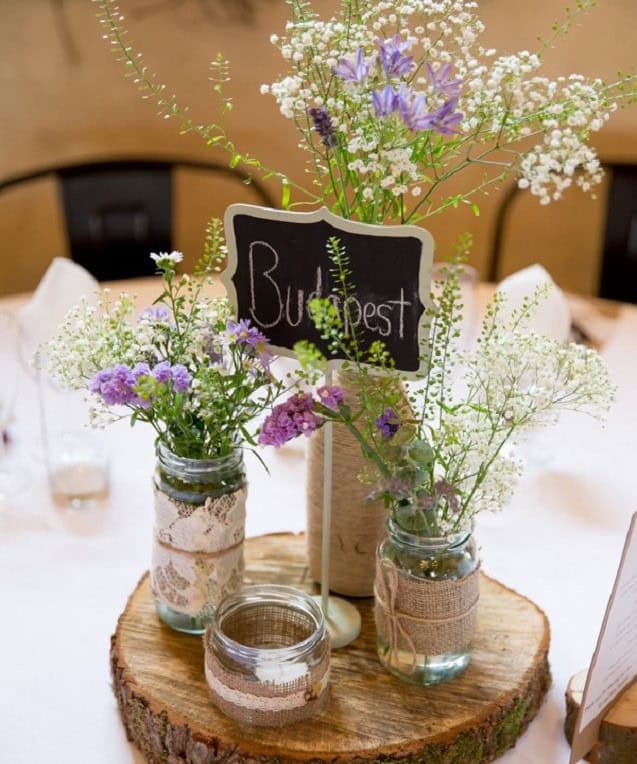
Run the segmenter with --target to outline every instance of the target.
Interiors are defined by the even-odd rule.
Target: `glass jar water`
[[[242,451],[239,447],[224,457],[203,460],[183,458],[173,453],[163,444],[158,444],[154,482],[155,492],[155,522],[151,582],[158,614],[162,621],[174,629],[191,634],[202,634],[217,605],[222,599],[240,588],[243,576],[243,543],[245,528],[246,481]]]
[[[471,638],[475,629],[478,592],[478,560],[476,543],[470,531],[443,537],[426,537],[404,530],[391,518],[387,523],[388,537],[379,545],[376,590],[377,649],[380,661],[387,670],[404,681],[423,686],[441,683],[449,680],[465,670],[471,659]],[[462,604],[458,605],[458,597],[447,597],[450,591],[460,592]],[[384,571],[390,571],[391,583],[382,585],[379,577],[388,580]],[[437,645],[433,650],[422,649],[426,644]]]

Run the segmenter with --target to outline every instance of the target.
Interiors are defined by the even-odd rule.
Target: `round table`
[[[111,490],[108,502],[87,510],[61,509],[50,500],[43,465],[38,458],[39,438],[35,383],[24,373],[12,429],[16,450],[26,455],[30,477],[28,490],[0,507],[0,590],[3,616],[0,631],[3,665],[0,687],[0,761],[58,764],[121,764],[143,760],[126,739],[109,682],[109,638],[133,588],[149,563],[152,519],[153,436],[151,430],[119,423],[103,434],[111,459]],[[585,316],[588,326],[603,325],[603,354],[620,389],[605,428],[587,417],[567,417],[552,431],[540,434],[528,450],[529,466],[517,493],[505,513],[480,517],[476,531],[485,572],[537,602],[551,620],[553,687],[540,713],[514,749],[500,759],[503,764],[559,764],[567,759],[568,747],[563,737],[564,693],[569,677],[589,664],[634,506],[634,457],[637,434],[637,308],[616,305],[610,318],[598,304],[580,299],[572,302],[573,312]],[[301,439],[267,455],[270,477],[254,459],[247,459],[250,484],[247,527],[248,536],[277,531],[301,531],[305,525],[305,444]],[[154,279],[111,285],[138,295],[140,307],[150,303],[158,291],[158,282]],[[0,299],[0,310],[16,310],[29,296]]]

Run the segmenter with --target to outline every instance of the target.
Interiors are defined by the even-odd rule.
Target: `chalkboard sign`
[[[225,228],[228,247],[228,264],[222,278],[238,317],[248,318],[268,337],[274,351],[290,356],[295,343],[303,339],[312,341],[330,358],[327,347],[314,326],[307,305],[314,297],[331,297],[340,310],[347,333],[354,328],[361,345],[366,346],[374,340],[382,340],[399,369],[412,372],[419,371],[422,341],[428,330],[425,309],[429,302],[429,290],[434,240],[426,230],[413,226],[378,226],[349,221],[334,215],[324,208],[310,213],[283,212],[251,205],[235,204],[228,208],[225,217]],[[330,273],[332,267],[326,247],[331,236],[337,236],[345,248],[352,274],[350,280],[354,288],[345,305],[338,295]]]

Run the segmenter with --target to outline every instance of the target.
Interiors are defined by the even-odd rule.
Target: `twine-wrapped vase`
[[[316,601],[303,592],[287,586],[258,585],[246,587],[222,602],[215,613],[204,637],[205,673],[212,701],[224,713],[242,724],[279,727],[304,720],[319,712],[325,705],[328,695],[330,656],[329,638],[321,609]]]
[[[221,599],[241,588],[244,570],[243,549],[245,522],[246,483],[241,449],[237,449],[225,457],[206,461],[178,458],[161,444],[158,448],[155,478],[155,521],[151,575],[151,584],[159,617],[175,630],[201,635]]]
[[[470,662],[472,641],[476,630],[479,593],[479,565],[475,541],[470,532],[447,537],[427,538],[405,531],[391,520],[388,524],[388,536],[378,548],[375,588],[375,614],[378,656],[384,667],[402,680],[421,685],[430,685],[447,681],[462,672]]]
[[[384,534],[387,513],[382,501],[368,499],[372,487],[359,481],[358,476],[364,471],[366,462],[358,442],[344,424],[333,424],[332,506],[331,513],[329,584],[332,591],[348,596],[369,597],[373,595],[374,587],[376,550]],[[308,445],[307,468],[307,534],[309,574],[314,581],[321,581],[321,566],[324,469],[324,432],[322,428],[311,437]],[[335,382],[344,388],[345,402],[355,408],[357,392],[354,376],[338,371]]]

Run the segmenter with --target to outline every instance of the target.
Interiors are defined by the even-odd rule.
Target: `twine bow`
[[[389,629],[388,640],[390,651],[390,664],[392,663],[398,643],[399,633],[408,646],[411,660],[409,675],[413,674],[416,669],[416,649],[412,639],[402,624],[400,616],[396,611],[396,602],[399,586],[398,571],[393,562],[387,559],[379,560],[379,574],[376,579],[374,590],[376,601],[383,611],[387,620]]]

